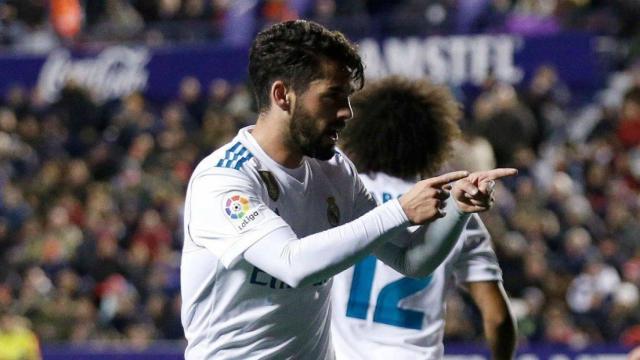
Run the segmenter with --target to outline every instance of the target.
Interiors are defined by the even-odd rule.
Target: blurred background
[[[254,102],[245,82],[248,48],[254,35],[267,24],[297,18],[311,19],[343,32],[358,43],[367,67],[368,80],[393,73],[447,84],[466,108],[461,125],[465,132],[454,163],[469,170],[499,166],[517,166],[520,175],[501,184],[497,208],[482,215],[490,230],[519,325],[521,358],[571,358],[584,354],[616,354],[620,358],[640,342],[640,1],[631,0],[193,0],[0,0],[0,311],[0,359],[138,358],[143,359],[180,359],[184,345],[180,316],[179,271],[183,198],[191,171],[200,159],[231,139],[239,128],[255,122]],[[453,292],[450,298],[445,342],[448,353],[483,357],[480,315],[463,293]]]

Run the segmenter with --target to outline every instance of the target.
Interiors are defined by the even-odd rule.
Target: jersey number
[[[432,279],[431,275],[427,277],[418,279],[408,278],[402,278],[396,281],[390,283],[383,287],[377,298],[373,319],[374,322],[405,328],[416,329],[418,330],[422,328],[423,316],[423,312],[399,308],[399,302],[403,299],[422,290],[428,286]],[[376,257],[370,255],[356,265],[355,264],[346,316],[366,320],[369,303],[375,271],[376,263]]]

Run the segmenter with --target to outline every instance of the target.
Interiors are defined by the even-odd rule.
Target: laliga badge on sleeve
[[[223,210],[227,217],[238,232],[243,232],[255,226],[263,216],[259,210],[257,204],[252,204],[248,196],[240,193],[236,193],[228,195],[223,201]]]

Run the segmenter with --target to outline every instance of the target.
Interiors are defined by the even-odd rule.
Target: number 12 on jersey
[[[420,330],[422,326],[424,312],[399,308],[400,301],[426,288],[431,283],[432,275],[417,279],[404,277],[388,284],[381,289],[377,297],[373,318],[374,322],[400,327]],[[377,260],[375,256],[369,256],[354,266],[354,269],[346,316],[366,320],[376,267]]]

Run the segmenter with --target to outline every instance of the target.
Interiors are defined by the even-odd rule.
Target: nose
[[[343,105],[339,108],[337,115],[338,118],[342,120],[348,120],[352,118],[353,116],[353,111],[350,102],[349,98],[347,98]]]

